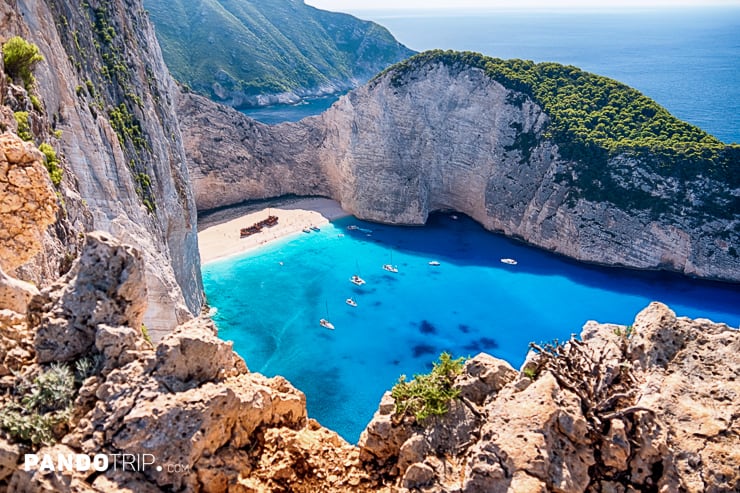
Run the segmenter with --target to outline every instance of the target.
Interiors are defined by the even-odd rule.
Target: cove
[[[740,324],[740,285],[693,280],[674,274],[599,267],[581,264],[486,231],[468,218],[435,213],[424,227],[396,227],[368,223],[349,217],[321,227],[321,231],[292,236],[243,255],[203,265],[204,286],[221,338],[234,341],[234,349],[245,359],[250,370],[270,376],[281,375],[306,394],[309,415],[354,443],[374,413],[384,391],[389,390],[401,374],[426,373],[441,351],[449,351],[455,356],[473,356],[482,351],[508,361],[517,369],[525,357],[529,343],[569,338],[589,320],[629,325],[637,313],[652,301],[664,302],[680,316],[709,319],[736,327]],[[319,325],[320,318],[328,318],[337,328],[329,331]],[[356,287],[349,280],[356,273],[367,283]],[[382,270],[383,263],[397,265],[397,274]],[[517,259],[517,265],[502,264],[501,258]],[[349,296],[357,302],[357,308],[344,303]]]

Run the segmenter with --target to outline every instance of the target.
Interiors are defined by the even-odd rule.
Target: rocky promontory
[[[463,62],[450,62],[448,55],[433,54],[394,68],[342,98],[323,115],[269,127],[254,121],[237,112],[191,94],[180,95],[179,107],[197,207],[206,210],[252,200],[289,194],[329,196],[339,201],[345,210],[363,219],[394,224],[423,224],[431,211],[451,210],[467,214],[487,228],[581,261],[643,269],[666,269],[704,278],[740,281],[740,239],[736,149],[712,142],[720,164],[709,166],[696,158],[634,148],[601,152],[590,144],[576,147],[577,138],[564,142],[551,115],[522,87],[490,75],[484,68]],[[692,128],[685,132],[701,145],[712,138]],[[650,104],[646,109],[677,125]],[[629,90],[619,86],[613,92]]]

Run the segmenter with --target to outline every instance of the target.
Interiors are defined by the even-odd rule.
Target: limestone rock
[[[402,483],[405,488],[420,488],[430,483],[433,479],[435,474],[433,469],[428,465],[421,463],[417,463],[410,466],[406,471],[403,478]]]
[[[478,405],[482,405],[487,397],[491,397],[505,386],[516,378],[518,374],[507,362],[492,357],[484,353],[481,353],[466,361],[462,379],[458,379],[456,385],[461,391],[461,396],[472,401]]]
[[[44,155],[31,143],[25,142],[15,135],[6,132],[0,135],[0,269],[11,272],[43,249],[42,240],[45,229],[56,220],[57,200],[48,173],[43,165]]]
[[[246,364],[233,350],[233,344],[222,340],[217,337],[215,325],[208,319],[197,319],[178,327],[174,333],[166,337],[157,347],[158,366],[154,373],[158,378],[167,380],[169,388],[180,389],[184,385],[196,386],[203,383],[247,372]]]
[[[25,314],[31,298],[39,293],[38,289],[34,285],[11,277],[6,274],[0,268],[0,309],[7,309],[19,314]]]
[[[0,439],[0,481],[4,480],[14,472],[19,461],[21,452],[18,445],[10,443],[4,439]]]
[[[601,459],[604,465],[619,471],[625,471],[627,468],[627,462],[630,456],[631,448],[625,428],[625,425],[623,421],[616,419],[609,422],[609,430],[603,440],[603,444],[601,448]]]
[[[479,375],[498,375],[497,391],[473,393],[440,419],[423,426],[394,415],[393,401],[388,394],[360,439],[360,458],[369,469],[378,468],[393,487],[426,491],[506,493],[531,492],[664,491],[734,491],[740,484],[740,474],[735,467],[740,441],[737,424],[739,386],[735,370],[740,352],[740,331],[708,321],[677,318],[667,307],[655,302],[638,315],[631,328],[588,321],[579,340],[569,342],[570,351],[562,349],[558,365],[550,365],[544,353],[531,358],[539,372],[525,387],[498,360],[480,355],[467,363],[455,386],[462,389],[477,389]],[[475,412],[460,413],[462,407]]]
[[[95,342],[97,328],[101,324],[112,326],[125,326],[140,329],[146,305],[146,291],[143,262],[139,252],[131,247],[122,245],[107,234],[97,232],[89,234],[83,252],[72,270],[59,282],[45,289],[33,299],[29,307],[29,325],[36,330],[35,342],[38,362],[65,361],[74,359],[89,352]]]

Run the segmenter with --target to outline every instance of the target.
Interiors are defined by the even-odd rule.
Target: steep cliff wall
[[[189,187],[180,131],[170,96],[175,89],[161,56],[157,42],[140,1],[134,0],[77,2],[12,0],[3,4],[0,21],[4,37],[18,34],[38,45],[45,60],[35,67],[37,94],[43,108],[30,108],[33,121],[47,122],[34,130],[33,141],[51,141],[60,156],[64,177],[58,189],[66,234],[54,255],[74,258],[75,252],[71,246],[79,233],[92,229],[101,229],[140,247],[146,260],[149,305],[144,321],[156,338],[199,312],[203,301],[195,225],[196,210]],[[44,283],[57,277],[47,272],[34,280]]]
[[[482,69],[470,66],[453,66],[433,59],[401,72],[394,69],[345,96],[324,114],[295,123],[267,127],[191,94],[181,96],[179,106],[198,209],[202,210],[288,193],[331,196],[341,202],[343,208],[363,219],[398,224],[422,224],[432,210],[451,209],[467,214],[486,227],[576,259],[603,264],[649,269],[666,269],[713,279],[740,281],[740,258],[734,245],[740,244],[740,218],[737,211],[740,189],[724,179],[738,163],[730,159],[723,172],[666,173],[661,166],[647,165],[658,157],[624,152],[591,161],[564,158],[560,146],[551,138],[552,118],[529,95],[503,86]]]

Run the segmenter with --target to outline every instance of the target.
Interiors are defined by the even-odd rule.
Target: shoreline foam
[[[280,199],[263,203],[231,208],[210,215],[198,222],[198,242],[200,253],[201,265],[250,251],[272,242],[300,232],[306,227],[315,226],[319,227],[333,220],[351,215],[342,209],[338,202],[327,198],[297,198],[293,199]],[[278,225],[264,229],[260,232],[244,238],[240,238],[240,229],[252,225],[265,218],[269,215],[278,216]]]

